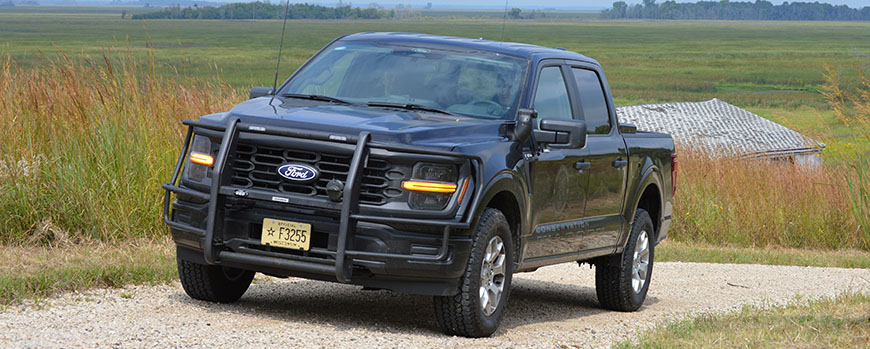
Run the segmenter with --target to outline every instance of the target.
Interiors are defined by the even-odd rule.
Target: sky
[[[509,7],[534,8],[555,8],[559,9],[594,8],[609,8],[615,0],[540,0],[536,1],[532,0],[508,0]],[[380,1],[374,0],[370,2],[413,4],[416,7],[425,5],[431,1],[434,7],[470,7],[503,8],[505,4],[505,0],[478,0],[472,1],[450,0],[384,0]],[[844,4],[853,7],[858,8],[870,6],[870,0],[793,0],[789,2],[813,2],[818,1],[838,5]],[[630,4],[640,3],[640,0],[623,0]],[[772,3],[777,4],[781,4],[784,0],[767,0]],[[355,4],[365,2],[369,0],[357,0],[352,2]],[[696,2],[694,1],[677,0],[677,2]],[[747,1],[754,2],[754,0],[731,0],[734,1]],[[665,0],[658,0],[659,3]]]

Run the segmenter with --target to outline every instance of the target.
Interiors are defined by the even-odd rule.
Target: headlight
[[[403,182],[403,188],[409,191],[409,206],[414,209],[429,210],[440,210],[445,208],[453,194],[457,188],[458,171],[455,165],[427,163],[417,163],[413,169],[411,180]]]
[[[201,135],[195,135],[193,139],[189,156],[187,175],[191,179],[197,181],[201,181],[205,178],[208,168],[212,166],[214,162],[211,150],[211,142],[209,138]]]

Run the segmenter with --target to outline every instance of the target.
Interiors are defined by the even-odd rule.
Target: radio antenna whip
[[[282,33],[279,48],[279,53],[277,58],[276,69],[274,79],[272,92],[273,96],[277,93],[277,84],[280,64],[286,28],[286,24],[289,8],[289,0],[286,0],[285,5],[285,11],[283,19]]]
[[[505,3],[505,7],[503,19],[503,24],[502,28],[501,39],[500,41],[504,41],[506,20],[508,13],[508,1],[510,0],[506,0]]]

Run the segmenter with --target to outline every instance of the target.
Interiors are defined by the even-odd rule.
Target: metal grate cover
[[[786,127],[718,99],[713,99],[708,101],[625,106],[616,108],[619,121],[635,123],[639,129],[671,134],[677,142],[715,154],[748,156],[768,154],[775,155],[791,155],[820,152],[824,145]]]

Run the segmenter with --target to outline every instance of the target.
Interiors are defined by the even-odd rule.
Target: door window
[[[560,67],[556,66],[542,68],[534,101],[534,107],[538,114],[538,119],[572,119],[573,117],[568,91]]]
[[[603,88],[598,76],[594,71],[580,68],[573,68],[574,78],[578,86],[581,107],[585,121],[587,126],[588,134],[608,134],[611,129],[611,124]]]

